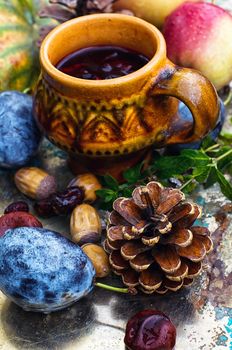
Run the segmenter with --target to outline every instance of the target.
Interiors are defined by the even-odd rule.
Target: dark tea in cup
[[[91,46],[93,47],[84,48],[76,51],[63,58],[55,67],[64,73],[77,78],[92,80],[101,80],[112,79],[127,75],[136,71],[145,65],[150,60],[145,56],[135,51],[117,46]]]

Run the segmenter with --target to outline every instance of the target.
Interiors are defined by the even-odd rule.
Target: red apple
[[[217,89],[221,88],[232,80],[232,16],[226,11],[218,6],[208,3],[201,2],[195,3],[188,2],[181,5],[168,16],[164,25],[163,32],[167,45],[168,57],[174,62],[179,65],[187,67],[191,67],[201,71],[204,75],[210,79]]]

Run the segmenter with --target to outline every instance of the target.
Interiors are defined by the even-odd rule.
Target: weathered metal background
[[[203,272],[191,287],[165,296],[122,295],[96,288],[90,295],[66,310],[46,315],[26,312],[11,302],[0,292],[0,350],[28,349],[32,350],[125,350],[123,339],[126,322],[136,312],[146,308],[156,308],[168,314],[177,328],[177,342],[175,350],[232,350],[232,204],[222,195],[217,185],[207,190],[201,189],[192,196],[204,209],[204,219],[213,233],[214,249],[205,263]],[[61,187],[66,185],[72,177],[66,166],[66,155],[46,141],[44,141],[34,165],[43,167],[56,176]],[[11,201],[25,198],[15,188],[13,180],[14,172],[0,170],[0,214]],[[44,221],[44,226],[61,232],[68,236],[69,228],[68,218],[53,218]],[[232,9],[232,0],[222,0],[218,2],[228,9]],[[116,276],[105,281],[115,285],[120,284]],[[232,131],[231,125],[228,121],[224,129]],[[232,115],[232,105],[228,114]]]
[[[205,264],[203,273],[197,278],[192,287],[164,296],[122,295],[96,288],[90,295],[66,310],[47,315],[25,312],[8,300],[4,295],[0,293],[0,307],[1,311],[0,322],[0,350],[26,349],[69,350],[73,349],[84,350],[124,350],[124,329],[128,318],[138,311],[147,308],[159,309],[169,315],[177,327],[177,339],[176,350],[208,350],[215,349],[219,350],[232,349],[232,203],[225,198],[221,193],[217,185],[206,191],[202,189],[193,195],[194,199],[204,207],[204,219],[213,233],[212,236],[215,247]],[[72,177],[66,165],[66,155],[48,142],[44,140],[39,155],[34,162],[34,165],[43,167],[56,176],[61,187],[65,186]],[[0,214],[7,204],[16,199],[26,199],[17,191],[13,181],[13,172],[0,170]],[[58,231],[68,235],[69,229],[69,218],[52,218],[44,221],[44,226]],[[106,281],[115,285],[120,283],[115,276]],[[230,124],[228,120],[225,127],[227,132]],[[229,115],[232,111],[231,107]]]

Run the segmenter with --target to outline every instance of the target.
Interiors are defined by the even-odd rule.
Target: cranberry
[[[166,315],[159,311],[153,310],[144,310],[134,315],[128,322],[126,328],[126,333],[124,341],[129,350],[171,350],[174,348],[176,339],[176,330],[174,326],[170,320]]]
[[[80,187],[74,186],[68,188],[62,192],[55,193],[51,195],[51,201],[54,212],[58,215],[65,215],[71,213],[74,208],[78,205],[82,203],[84,199],[84,192]]]
[[[44,199],[35,203],[34,208],[37,214],[42,217],[47,218],[51,217],[56,215],[53,209],[52,204],[50,199]]]
[[[9,229],[13,229],[19,227],[43,227],[40,221],[38,221],[36,217],[35,217],[31,214],[22,211],[16,211],[18,212],[13,212],[6,214],[5,214],[1,217],[0,218],[0,236],[1,236]]]
[[[12,203],[7,206],[4,212],[4,214],[8,214],[8,213],[21,211],[22,212],[29,212],[29,207],[27,203],[23,201],[17,201]]]

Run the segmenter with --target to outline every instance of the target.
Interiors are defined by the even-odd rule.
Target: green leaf
[[[106,186],[115,191],[118,191],[119,185],[118,181],[113,177],[110,175],[108,174],[103,177],[103,178]]]
[[[192,162],[192,167],[200,167],[205,166],[211,163],[211,158],[202,150],[201,150],[186,149],[181,152],[181,155],[191,160]]]
[[[232,186],[222,173],[217,169],[216,173],[217,175],[218,181],[222,192],[228,199],[232,200]]]
[[[202,167],[196,168],[194,169],[192,174],[196,181],[198,181],[200,183],[204,183],[207,179],[209,175],[211,169],[209,168],[211,167],[205,166],[207,167]]]
[[[167,178],[181,174],[185,172],[192,167],[193,163],[191,160],[181,155],[179,156],[163,156],[165,157],[160,156],[159,158],[154,160],[154,162],[152,166],[152,170],[154,170],[157,176],[162,179],[167,179]]]
[[[215,143],[215,142],[211,137],[209,134],[207,137],[205,137],[201,145],[201,148],[204,150],[208,149],[209,147],[214,145]]]
[[[223,157],[221,156],[225,155],[222,159],[218,160],[217,165],[218,169],[222,171],[223,170],[224,170],[229,166],[232,161],[232,152],[228,152],[232,150],[231,146],[225,146],[220,149],[220,150],[215,156],[216,158]]]
[[[137,181],[141,179],[141,175],[143,166],[144,165],[143,162],[136,165],[136,166],[126,170],[123,174],[123,178],[130,184],[136,183]]]
[[[108,189],[103,189],[105,188],[101,189],[100,189],[96,191],[97,196],[102,199],[105,200],[106,196],[107,198],[111,198],[111,199],[115,197],[115,195],[117,195],[117,193],[116,193],[112,190]]]
[[[210,170],[206,183],[204,185],[205,188],[208,188],[212,186],[218,181],[217,172],[217,171],[216,167],[211,167]]]

